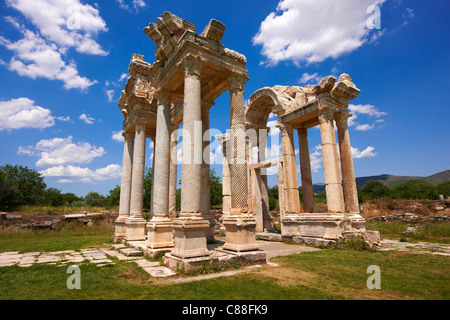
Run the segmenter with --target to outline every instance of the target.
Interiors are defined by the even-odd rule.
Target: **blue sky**
[[[450,168],[449,127],[450,82],[447,73],[450,69],[449,4],[446,0],[421,1],[393,0],[374,1],[370,0],[322,1],[296,0],[270,1],[198,1],[110,0],[106,1],[68,0],[0,0],[0,139],[1,143],[0,164],[22,164],[42,172],[48,186],[83,196],[92,190],[105,194],[120,182],[123,144],[112,136],[121,130],[123,117],[117,106],[118,98],[128,76],[127,71],[132,52],[143,54],[151,64],[154,60],[154,43],[141,30],[164,12],[169,11],[196,25],[199,34],[212,18],[222,21],[227,27],[222,44],[247,56],[249,78],[245,90],[245,100],[260,87],[279,85],[298,86],[318,83],[322,77],[348,73],[362,93],[350,103],[354,116],[350,129],[356,176],[384,174],[427,176]],[[229,94],[224,92],[211,111],[210,127],[225,132],[229,125]],[[313,182],[323,182],[319,130],[311,128],[309,144],[313,165]],[[380,9],[381,29],[369,29],[366,22],[374,14],[366,8],[375,3]],[[153,152],[149,139],[147,152],[148,166]],[[276,138],[269,149],[279,150]],[[269,184],[276,184],[276,176],[269,176]],[[221,176],[221,164],[212,166]]]

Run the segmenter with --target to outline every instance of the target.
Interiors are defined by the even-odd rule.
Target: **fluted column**
[[[343,182],[345,198],[345,209],[347,213],[360,213],[358,198],[353,161],[350,139],[348,129],[348,114],[340,114],[336,117],[336,121],[338,132],[340,153]]]
[[[300,165],[301,173],[302,189],[304,208],[304,212],[309,213],[313,213],[314,211],[313,187],[311,169],[309,149],[308,138],[308,133],[306,128],[298,128],[299,147]]]
[[[339,167],[336,142],[334,131],[333,116],[333,112],[332,105],[324,101],[319,101],[319,118],[322,146],[322,150],[324,174],[326,189],[328,212],[333,213],[342,213],[345,209]]]
[[[183,154],[181,188],[181,211],[178,218],[174,221],[173,228],[175,232],[175,246],[171,254],[176,259],[187,259],[205,256],[210,256],[206,246],[207,245],[206,234],[210,226],[209,221],[205,220],[202,215],[201,201],[204,190],[202,190],[202,152],[203,140],[202,142],[201,82],[200,78],[201,74],[202,61],[198,58],[188,54],[181,63],[185,73],[184,90],[183,129],[182,150]]]
[[[176,218],[177,216],[176,198],[177,190],[177,149],[178,131],[178,127],[174,126],[172,129],[170,144],[170,159],[169,172],[170,170],[169,177],[170,181],[169,190],[169,218]]]
[[[137,119],[135,122],[135,141],[133,157],[133,162],[130,207],[130,216],[127,220],[126,225],[126,241],[141,241],[145,240],[145,221],[142,216],[143,212],[143,199],[144,185],[145,163],[146,135],[146,127],[145,122],[141,119]]]
[[[157,196],[152,199],[153,207],[153,218],[147,223],[148,237],[148,242],[147,246],[152,249],[157,249],[173,247],[172,232],[172,222],[169,218],[169,177],[170,155],[170,131],[171,127],[170,120],[170,112],[171,100],[168,92],[162,90],[157,92],[158,105],[157,110],[156,137],[155,146],[154,187],[157,192]]]
[[[202,193],[201,208],[202,214],[204,219],[209,221],[210,226],[206,235],[208,240],[214,240],[214,228],[217,222],[210,215],[211,200],[210,167],[210,144],[209,125],[210,109],[215,103],[211,101],[202,101],[202,122],[203,142],[203,146],[202,148],[203,152],[202,175]]]
[[[126,234],[126,230],[125,223],[130,213],[130,200],[131,192],[132,170],[133,155],[134,139],[134,134],[123,132],[124,142],[124,146],[123,157],[122,170],[121,183],[120,196],[119,211],[119,215],[115,222],[115,241],[119,241],[119,240],[124,238]]]
[[[300,213],[300,204],[298,188],[298,182],[296,161],[293,134],[293,129],[291,125],[287,123],[284,123],[277,126],[281,129],[282,141],[283,165],[283,171],[285,191],[285,195],[286,214],[296,214]]]

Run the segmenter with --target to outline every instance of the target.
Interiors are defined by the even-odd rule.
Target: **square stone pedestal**
[[[204,219],[201,215],[192,215],[192,216],[180,214],[179,218],[173,222],[174,237],[174,248],[171,252],[166,254],[164,258],[164,263],[171,268],[183,268],[187,271],[206,263],[211,259],[207,245],[206,233],[207,233],[210,227],[209,221]]]
[[[154,217],[146,224],[147,230],[147,247],[150,249],[160,249],[165,248],[169,249],[174,247],[173,232],[173,222],[169,218],[163,217]]]
[[[224,217],[223,222],[226,229],[226,242],[222,249],[225,250],[236,252],[252,251],[259,250],[259,247],[256,241],[256,236],[255,231],[256,225],[256,221],[254,217],[249,215],[232,215]]]
[[[281,219],[282,229],[282,236],[285,238],[299,237],[306,238],[311,238],[329,240],[336,240],[343,237],[344,232],[349,233],[353,232],[356,233],[365,232],[365,219],[358,214],[334,213],[306,213],[302,214],[288,215]]]
[[[126,228],[126,232],[125,239],[127,241],[144,241],[145,239],[145,230],[146,220],[141,217],[132,217],[128,218],[125,224]]]
[[[113,239],[114,243],[119,243],[123,240],[125,239],[126,233],[126,226],[125,224],[128,217],[124,216],[120,216],[116,219],[115,224],[115,233]]]

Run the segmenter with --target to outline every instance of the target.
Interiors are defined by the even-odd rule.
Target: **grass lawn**
[[[410,224],[404,222],[392,221],[387,221],[385,222],[376,222],[368,223],[365,227],[369,230],[377,230],[381,232],[381,237],[394,240],[398,240],[401,238],[405,238],[409,242],[428,242],[450,244],[450,222],[425,222],[415,226],[417,229],[417,235],[402,235]]]
[[[67,290],[66,281],[70,275],[66,273],[66,268],[48,265],[35,265],[26,269],[16,266],[0,268],[0,299],[156,299],[196,300],[245,299],[289,300],[294,299],[450,299],[450,258],[440,256],[418,255],[390,252],[366,252],[326,250],[315,252],[305,253],[272,259],[279,267],[264,266],[232,276],[178,284],[171,283],[169,279],[160,279],[152,278],[135,264],[130,262],[115,260],[116,265],[99,268],[92,264],[86,263],[80,264],[81,274],[81,290]],[[17,234],[0,234],[0,251],[52,251],[97,246],[110,239],[112,232],[107,232],[108,227],[95,227],[78,230]],[[365,284],[369,275],[365,272],[370,265],[378,265],[381,270],[381,290],[368,290]]]

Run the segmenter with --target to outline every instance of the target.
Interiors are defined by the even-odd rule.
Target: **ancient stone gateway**
[[[319,85],[300,87],[276,86],[272,88],[263,88],[255,92],[250,98],[246,112],[246,126],[258,131],[256,143],[259,149],[259,163],[248,168],[260,168],[274,164],[263,160],[267,138],[267,121],[270,113],[276,114],[282,137],[282,156],[278,161],[280,211],[283,236],[288,237],[325,239],[334,240],[342,237],[344,233],[365,233],[365,221],[359,213],[359,206],[348,127],[348,119],[351,115],[348,112],[349,101],[355,98],[360,92],[347,74],[342,74],[337,82],[334,77],[325,77]],[[314,205],[308,139],[308,129],[315,126],[320,126],[328,211],[326,214],[314,213]],[[253,208],[258,220],[263,222],[260,228],[256,227],[258,231],[268,230],[266,202],[267,192],[267,182],[260,178],[257,171],[249,170],[254,182],[250,190]],[[298,132],[301,177],[304,205],[303,210],[300,208],[294,140],[294,128]],[[337,125],[340,156],[340,161],[336,142],[334,121]]]
[[[256,261],[265,260],[265,254],[259,250],[255,235],[256,231],[274,232],[268,209],[267,178],[264,171],[269,166],[278,166],[282,217],[283,236],[312,237],[335,240],[346,231],[364,231],[364,221],[359,212],[349,137],[347,127],[348,101],[356,97],[359,91],[345,73],[338,80],[328,76],[318,86],[262,88],[253,94],[246,109],[244,102],[244,84],[248,80],[245,56],[226,48],[220,43],[226,27],[217,20],[211,20],[200,35],[196,33],[194,25],[166,11],[155,23],[151,23],[143,30],[155,43],[155,63],[144,62],[144,55],[133,54],[129,67],[130,76],[118,104],[124,116],[124,145],[119,217],[116,221],[115,241],[138,242],[145,247],[145,253],[152,256],[166,251],[165,262],[169,267],[182,266],[188,269],[212,259],[226,259],[242,256]],[[213,239],[216,221],[210,216],[209,140],[203,138],[209,127],[210,110],[214,105],[214,100],[226,91],[230,92],[230,133],[217,137],[224,149],[223,180],[224,195],[223,224],[226,230],[226,240],[223,246],[212,251],[207,249],[207,239]],[[314,214],[314,209],[307,137],[307,129],[320,124],[322,139],[326,186],[329,214]],[[146,137],[154,141],[153,177],[151,214],[148,222],[143,219],[143,198]],[[282,138],[283,157],[277,160],[266,161],[264,157],[267,138],[267,120],[271,112],[278,115]],[[298,130],[300,142],[300,157],[303,189],[305,201],[304,214],[300,208],[293,132],[294,128]],[[176,212],[177,161],[176,147],[179,134],[182,139],[181,192],[181,212]],[[337,121],[344,189],[343,194],[333,119]],[[251,158],[253,153],[248,150],[257,146],[260,152],[256,164]]]

